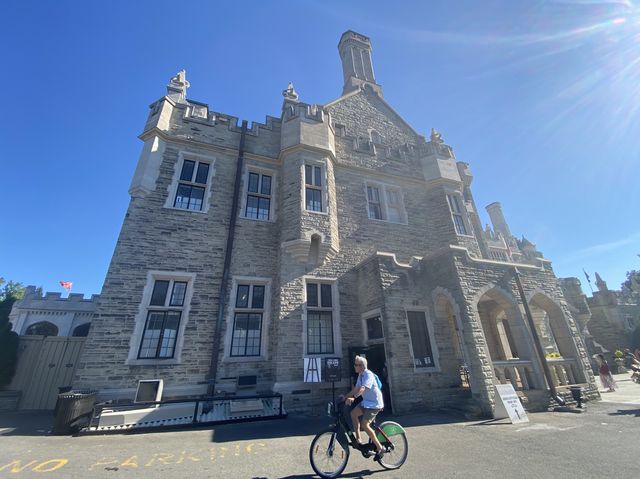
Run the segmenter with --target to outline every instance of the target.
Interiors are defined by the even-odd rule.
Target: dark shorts
[[[367,424],[372,422],[380,411],[380,409],[362,408],[363,412],[363,416],[362,417],[361,422]]]

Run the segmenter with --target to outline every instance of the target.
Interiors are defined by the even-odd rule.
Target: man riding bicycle
[[[354,366],[358,375],[355,387],[347,394],[345,402],[348,405],[352,405],[356,398],[362,397],[362,401],[351,410],[351,417],[355,439],[360,443],[360,427],[367,433],[376,448],[376,455],[374,459],[378,460],[384,455],[385,451],[377,438],[375,433],[371,426],[372,421],[384,406],[382,393],[372,372],[367,369],[367,358],[356,355],[354,362]]]

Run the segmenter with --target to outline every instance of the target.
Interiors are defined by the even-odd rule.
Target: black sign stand
[[[325,358],[325,364],[324,379],[332,381],[332,397],[334,408],[335,406],[335,382],[341,380],[341,358]]]

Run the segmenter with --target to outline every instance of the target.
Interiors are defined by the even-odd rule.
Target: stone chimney
[[[365,36],[350,30],[342,34],[338,47],[342,63],[344,80],[343,95],[357,90],[366,85],[370,86],[376,93],[382,97],[383,95],[381,86],[376,83],[373,70],[371,53],[372,49],[370,39]]]

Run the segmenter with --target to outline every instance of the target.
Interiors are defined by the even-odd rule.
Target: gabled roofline
[[[392,113],[396,115],[399,120],[413,132],[416,136],[421,137],[427,139],[424,135],[419,134],[387,101],[382,97],[378,95],[378,98],[390,109]],[[323,105],[324,108],[329,107],[334,105],[346,99],[361,93],[364,94],[363,90],[355,90],[339,97]]]

